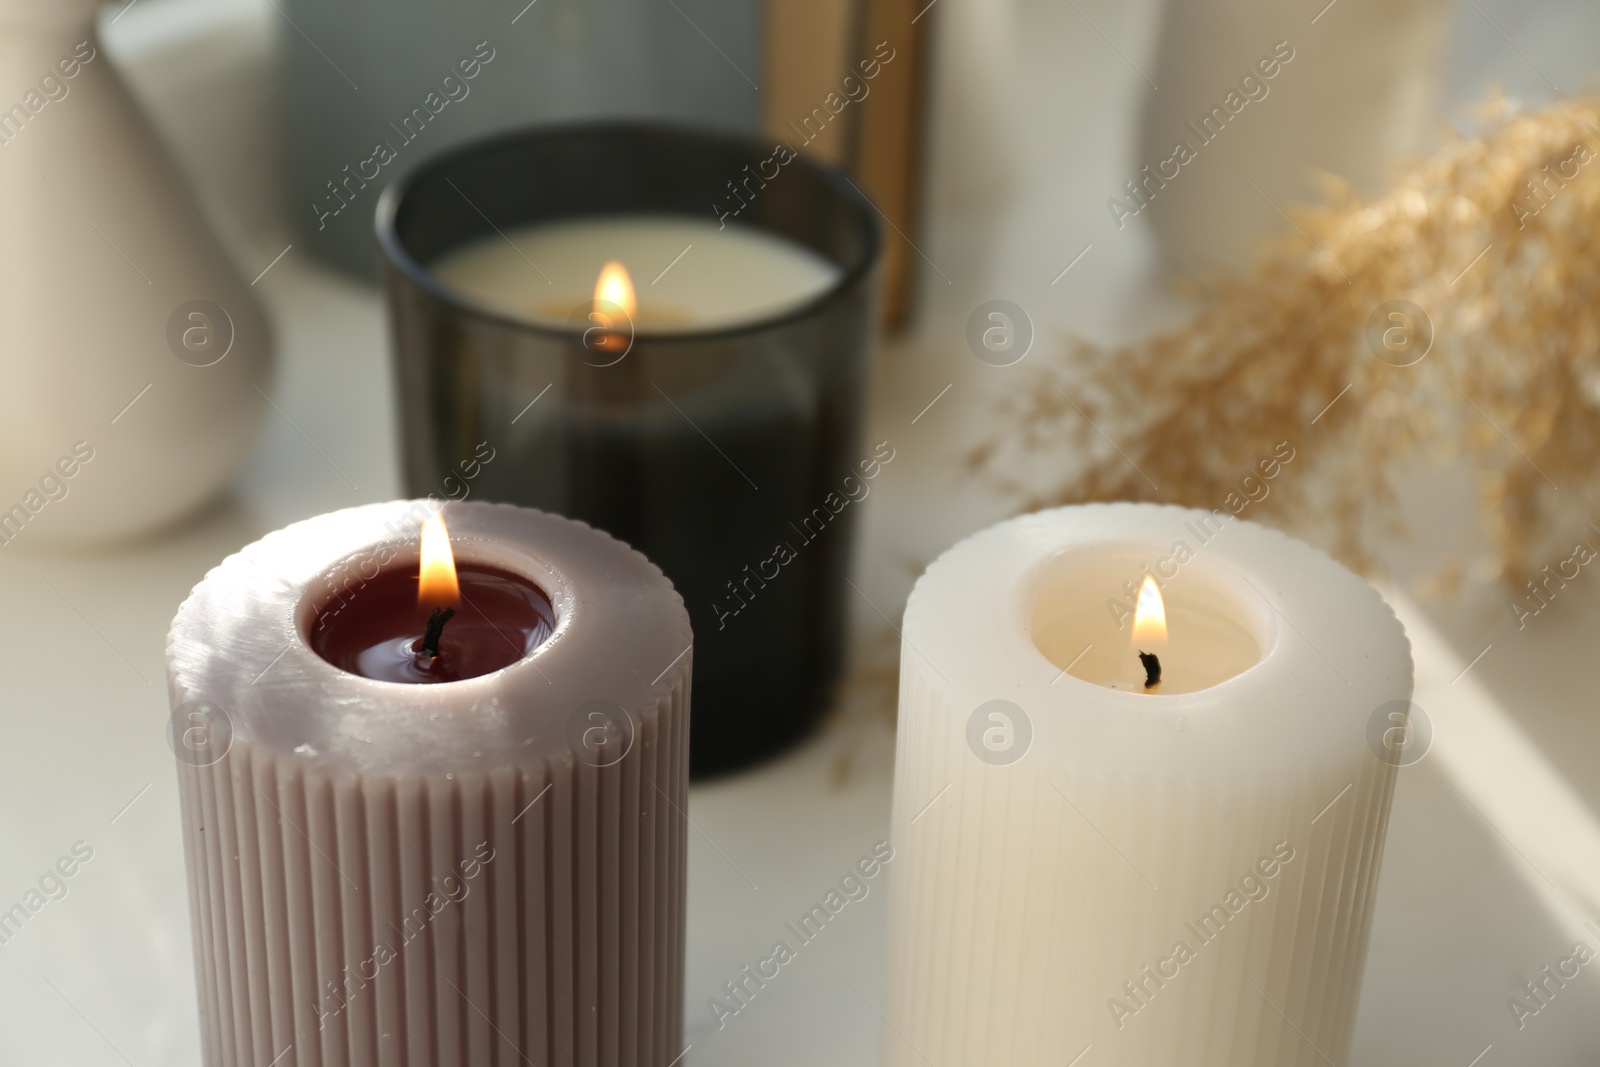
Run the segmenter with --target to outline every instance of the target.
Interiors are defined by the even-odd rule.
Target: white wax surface
[[[1276,622],[1269,608],[1243,580],[1202,556],[1180,567],[1168,565],[1157,578],[1165,605],[1169,634],[1166,642],[1135,642],[1131,635],[1136,598],[1127,592],[1129,584],[1137,590],[1145,569],[1166,557],[1167,546],[1153,546],[1155,551],[1107,545],[1066,554],[1052,563],[1041,577],[1029,622],[1034,642],[1047,658],[1074,677],[1107,687],[1159,697],[1198,692],[1235,677],[1259,662],[1272,637]],[[1162,667],[1161,682],[1153,689],[1145,689],[1146,673],[1136,653],[1142,651],[1158,654]]]
[[[753,229],[680,216],[635,215],[586,218],[517,229],[482,239],[451,252],[430,267],[438,278],[457,291],[504,314],[554,326],[566,325],[573,313],[593,300],[597,277],[607,261],[620,261],[631,275],[639,303],[634,327],[653,332],[686,332],[739,325],[780,315],[813,300],[838,280],[839,267],[801,245]]]
[[[1197,536],[1204,513],[1153,505],[1113,504],[1066,508],[1020,517],[977,534],[943,554],[916,584],[905,614],[893,821],[888,981],[883,1063],[890,1067],[1060,1067],[1080,1056],[1103,1067],[1274,1067],[1346,1062],[1395,770],[1369,747],[1369,723],[1412,693],[1409,645],[1392,612],[1370,587],[1322,553],[1267,528],[1234,519]],[[1143,693],[1136,657],[1105,603],[1182,543],[1193,553],[1167,581],[1172,625],[1160,695]],[[1065,670],[1091,640],[1111,657],[1079,678],[1092,654]]]

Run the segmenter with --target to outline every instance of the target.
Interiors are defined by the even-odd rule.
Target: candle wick
[[[430,658],[436,658],[440,655],[439,645],[445,624],[457,613],[452,608],[436,607],[430,612],[422,645],[423,654]]]
[[[1138,656],[1146,672],[1146,680],[1143,687],[1147,690],[1152,689],[1160,683],[1162,670],[1159,658],[1156,654],[1147,653],[1139,651]]]

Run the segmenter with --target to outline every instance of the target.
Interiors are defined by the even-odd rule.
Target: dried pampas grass
[[[1241,490],[1241,481],[1286,440],[1296,451],[1292,474],[1280,474],[1257,509],[1310,533],[1356,567],[1368,564],[1399,515],[1394,474],[1407,457],[1461,455],[1477,482],[1483,520],[1502,574],[1514,582],[1590,535],[1600,456],[1600,102],[1579,98],[1521,114],[1491,102],[1487,134],[1453,140],[1433,158],[1414,166],[1390,193],[1368,203],[1330,183],[1327,204],[1295,215],[1295,228],[1264,250],[1252,268],[1207,282],[1194,320],[1180,331],[1109,351],[1078,341],[1064,364],[1004,401],[1007,431],[973,449],[970,466],[1003,483],[1008,448],[1040,449],[1075,443],[1094,457],[1080,477],[1044,493],[1022,491],[1026,508],[1089,500],[1152,499],[1215,509]],[[1429,319],[1433,337],[1425,358],[1403,367],[1425,344]],[[1404,307],[1380,307],[1407,300],[1427,314],[1419,320]]]

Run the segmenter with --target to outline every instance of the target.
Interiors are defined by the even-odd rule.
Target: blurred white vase
[[[1166,266],[1184,274],[1212,264],[1242,264],[1262,236],[1288,228],[1280,211],[1318,198],[1312,175],[1319,171],[1335,174],[1369,196],[1386,189],[1399,160],[1427,151],[1438,125],[1455,5],[1447,0],[1339,0],[1285,5],[1274,0],[1169,0],[1150,77],[1158,88],[1147,89],[1141,132],[1128,178],[1138,183],[1145,206],[1125,192],[1123,202],[1151,224]],[[1170,162],[1180,141],[1194,150],[1194,158],[1175,167]],[[1269,79],[1257,64],[1275,57],[1292,54]],[[1205,129],[1201,121],[1217,108],[1223,112]],[[1241,85],[1248,74],[1260,86]]]
[[[268,325],[253,295],[202,218],[190,190],[98,42],[92,19],[99,4],[82,0],[0,0],[0,199],[8,208],[0,214],[0,378],[5,414],[0,420],[0,546],[100,543],[149,531],[193,511],[215,494],[245,457],[262,418],[271,359]]]

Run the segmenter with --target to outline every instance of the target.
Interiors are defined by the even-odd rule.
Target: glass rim
[[[408,247],[399,230],[399,215],[407,199],[416,195],[419,186],[473,160],[490,157],[516,144],[534,141],[557,142],[582,136],[663,137],[750,154],[754,159],[765,150],[762,140],[679,124],[627,121],[579,121],[515,128],[478,138],[430,157],[399,176],[381,194],[375,213],[375,235],[386,269],[453,310],[463,319],[480,321],[510,331],[558,339],[572,339],[581,335],[570,326],[525,319],[486,304],[446,284]],[[858,262],[839,265],[839,277],[821,292],[799,304],[765,316],[703,330],[654,332],[635,328],[635,342],[646,341],[652,346],[695,345],[767,332],[823,314],[878,269],[882,261],[883,231],[874,205],[841,168],[796,152],[796,158],[784,166],[799,166],[832,193],[852,216],[864,240]],[[670,209],[636,213],[620,207],[612,213],[560,216],[567,219],[645,214],[694,216]],[[735,223],[792,242],[792,238],[759,224]]]

